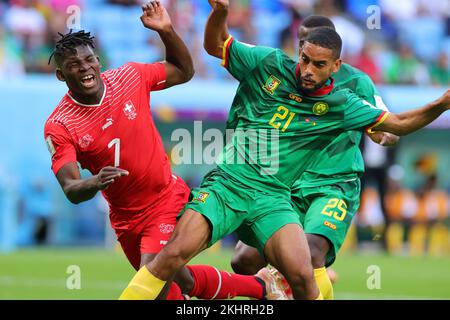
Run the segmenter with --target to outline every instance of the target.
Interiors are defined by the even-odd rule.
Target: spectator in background
[[[297,10],[293,6],[289,6],[289,10],[291,17],[291,21],[289,25],[281,31],[280,36],[280,48],[288,55],[294,60],[298,53],[298,45],[297,34],[299,27],[301,23],[301,17]]]
[[[371,54],[374,51],[372,47],[367,41],[360,54],[356,56],[351,58],[352,64],[355,67],[366,73],[373,81],[375,83],[380,83],[382,80],[382,73]]]
[[[385,241],[388,253],[393,254],[401,254],[403,250],[405,230],[412,216],[414,216],[417,211],[418,203],[415,194],[410,190],[401,186],[400,179],[391,173],[395,170],[389,170],[388,188],[386,193],[385,204],[390,223],[385,232]],[[401,169],[403,176],[403,169]]]
[[[48,240],[48,234],[50,223],[50,218],[53,208],[53,204],[51,191],[48,187],[45,180],[40,177],[35,177],[25,183],[22,192],[22,215],[18,230],[18,243],[21,245],[34,245],[32,244],[42,245],[46,244]]]
[[[108,3],[113,4],[128,6],[138,5],[142,2],[139,0],[108,0]]]
[[[394,1],[390,0],[379,0],[379,4],[383,12],[390,20],[397,21],[411,20],[416,16],[417,12],[417,4],[418,0],[398,0]]]
[[[9,36],[0,24],[0,77],[6,76],[11,77],[17,75],[22,75],[25,71],[24,65],[22,60],[21,51],[19,45],[14,37]]]
[[[5,25],[8,31],[18,40],[22,54],[23,59],[26,72],[49,72],[52,70],[47,65],[46,61],[51,49],[46,45],[47,35],[47,23],[43,15],[37,10],[35,1],[29,0],[14,0],[11,7],[5,12]]]
[[[343,45],[342,46],[342,52],[341,56],[344,61],[350,61],[351,57],[360,55],[364,45],[365,37],[364,33],[361,27],[349,19],[342,10],[342,7],[337,7],[338,1],[328,0],[321,0],[316,2],[316,14],[323,15],[331,18],[335,26],[337,33],[341,36]]]
[[[429,70],[430,75],[432,84],[437,85],[449,85],[450,83],[450,68],[449,59],[445,52],[441,52],[436,61],[431,64]]]
[[[376,185],[376,190],[378,194],[381,211],[384,221],[384,227],[382,231],[383,247],[387,248],[386,238],[384,236],[386,228],[387,230],[391,222],[390,217],[386,208],[385,203],[387,185],[388,169],[394,164],[395,158],[395,148],[390,148],[379,145],[371,141],[367,135],[364,135],[362,140],[361,147],[365,165],[365,172],[361,180],[361,189],[365,190],[370,183]]]
[[[441,255],[447,251],[448,247],[448,228],[445,224],[448,214],[448,194],[437,186],[437,177],[435,173],[430,173],[426,178],[423,185],[418,189],[417,194],[418,208],[415,214],[412,218],[412,225],[409,233],[410,251],[411,255],[419,256],[423,255],[427,252],[432,255]],[[423,166],[422,162],[429,162],[428,155],[416,162],[417,167]]]
[[[409,46],[405,44],[403,44],[395,55],[391,61],[389,66],[386,72],[385,78],[388,83],[404,84],[415,85],[421,84],[425,84],[429,83],[429,77],[428,72],[422,63],[420,63]]]
[[[42,1],[35,6],[39,10],[46,20],[48,24],[48,34],[51,39],[47,39],[48,42],[52,42],[53,38],[57,36],[58,32],[65,30],[69,27],[67,22],[71,22],[72,19],[68,20],[69,17],[74,13],[73,10],[68,10],[72,6],[76,6],[81,9],[81,0],[45,0],[47,1]]]
[[[244,42],[250,43],[254,43],[255,31],[251,22],[252,20],[252,12],[250,9],[250,0],[236,0],[230,2],[229,14],[228,19],[228,26],[231,33]]]

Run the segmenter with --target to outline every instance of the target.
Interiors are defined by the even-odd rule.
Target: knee
[[[287,274],[285,276],[289,283],[292,283],[296,285],[305,286],[314,280],[314,276],[313,269],[310,263],[302,263],[302,264],[298,266],[295,270],[293,270]]]
[[[261,268],[265,266],[265,264],[261,265],[259,259],[255,259],[255,255],[252,252],[240,251],[235,253],[231,261],[231,266],[234,272],[238,274],[247,275],[253,275],[257,273]]]
[[[240,252],[236,252],[238,253],[235,253],[231,260],[231,266],[234,272],[238,274],[247,274],[247,270],[246,265],[248,262],[248,256]]]
[[[180,267],[184,265],[189,262],[189,258],[190,254],[187,249],[180,245],[175,242],[171,243],[169,243],[161,252],[161,257],[166,263],[166,265],[177,266],[175,267]]]

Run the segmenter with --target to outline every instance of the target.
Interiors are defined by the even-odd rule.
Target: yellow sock
[[[160,293],[164,286],[166,282],[157,278],[153,275],[150,272],[144,265],[136,274],[131,281],[126,289],[124,290],[118,300],[155,300]]]
[[[314,269],[314,275],[317,285],[318,286],[322,296],[323,296],[322,299],[328,300],[332,300],[334,299],[333,288],[332,284],[326,271],[326,267],[324,267],[320,268]]]

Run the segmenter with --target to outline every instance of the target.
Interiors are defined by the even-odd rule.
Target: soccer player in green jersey
[[[362,136],[362,131],[346,131],[336,138],[332,145],[326,148],[313,164],[313,168],[307,170],[294,184],[292,188],[292,201],[299,212],[309,245],[315,277],[319,287],[325,299],[333,297],[332,283],[324,267],[332,264],[343,242],[354,215],[359,206],[359,199],[360,189],[359,178],[363,172],[364,168],[361,154],[357,148]],[[369,75],[343,62],[338,72],[333,74],[335,88],[347,88],[377,108],[388,111],[380,95]],[[266,265],[265,260],[259,255],[257,250],[239,241],[236,246],[235,253],[231,263],[234,271],[241,274],[255,274]],[[333,22],[325,16],[312,15],[305,18],[300,27],[298,33],[300,50],[311,31],[317,28],[328,28],[335,30]],[[400,137],[387,132],[365,132],[374,142],[387,146],[395,145]],[[333,209],[332,204],[340,205],[344,206],[349,213],[340,220],[327,215]],[[332,157],[335,153],[340,154],[340,158]],[[343,152],[340,148],[345,148],[348,152]],[[349,161],[339,161],[342,159],[352,159]]]
[[[179,221],[169,242],[152,261],[141,268],[122,295],[139,298],[154,299],[178,270],[200,252],[226,235],[236,231],[241,241],[252,246],[283,274],[291,287],[295,299],[314,299],[322,297],[314,279],[309,249],[297,213],[293,208],[290,201],[292,186],[312,165],[328,146],[332,146],[340,135],[348,131],[360,131],[377,126],[380,130],[402,135],[415,131],[427,125],[450,107],[450,90],[441,98],[419,109],[396,115],[376,108],[347,89],[336,90],[333,86],[332,72],[337,72],[340,66],[341,39],[335,31],[323,28],[312,31],[305,41],[299,62],[293,61],[280,50],[264,47],[250,46],[236,41],[228,34],[226,22],[229,4],[227,0],[210,0],[213,9],[208,19],[205,31],[205,49],[211,55],[222,58],[224,67],[240,82],[231,110],[235,133],[225,147],[222,155],[218,160],[218,167],[205,176],[200,187],[192,191],[190,201],[180,215]],[[345,216],[343,203],[337,203],[333,214],[339,219]]]

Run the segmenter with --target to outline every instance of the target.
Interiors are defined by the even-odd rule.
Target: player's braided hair
[[[76,47],[82,45],[87,45],[95,48],[93,39],[95,38],[89,34],[91,33],[81,30],[73,33],[71,28],[68,34],[64,34],[58,33],[62,38],[56,42],[55,48],[49,58],[48,64],[50,64],[52,57],[55,57],[55,59],[64,57],[65,53],[68,51],[72,53],[76,53]]]

